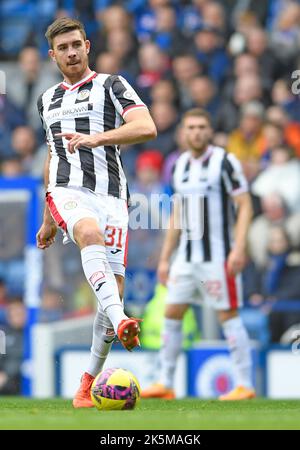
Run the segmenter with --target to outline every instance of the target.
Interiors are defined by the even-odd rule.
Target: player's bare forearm
[[[227,269],[230,276],[234,276],[243,270],[246,264],[247,244],[247,235],[249,227],[252,217],[252,206],[250,196],[248,193],[243,193],[238,196],[234,199],[236,204],[238,208],[236,224],[235,229],[235,242],[234,246],[230,252],[227,259]]]
[[[44,167],[44,184],[45,190],[46,192],[49,184],[49,170],[51,157],[50,148],[48,145],[48,151]],[[43,219],[43,223],[48,224],[54,224],[54,221],[49,210],[48,205],[45,201]]]
[[[147,109],[143,109],[141,110],[128,112],[125,117],[125,124],[116,129],[109,130],[101,133],[97,133],[90,135],[79,133],[59,133],[55,135],[58,137],[62,137],[68,140],[68,151],[73,154],[79,147],[84,146],[91,148],[102,146],[111,145],[133,144],[140,143],[156,138],[157,132],[155,125]]]
[[[155,125],[148,120],[141,119],[128,123],[126,123],[117,129],[98,134],[98,146],[109,145],[136,144],[145,142],[149,140],[155,139],[157,135]]]
[[[250,196],[247,192],[239,195],[235,198],[235,202],[238,208],[237,213],[237,218],[235,228],[235,248],[236,248],[246,253],[247,241],[247,236],[249,227],[252,219],[253,213],[252,204]]]
[[[172,216],[171,214],[168,230],[167,230],[157,270],[157,276],[159,281],[164,285],[166,285],[169,277],[170,261],[171,256],[176,248],[178,244],[179,236],[180,238],[181,230],[176,226],[177,224],[175,218],[176,217],[173,210]]]
[[[175,208],[170,217],[169,226],[166,233],[160,257],[160,261],[164,261],[169,262],[170,258],[177,247],[181,232],[179,225],[178,214]]]

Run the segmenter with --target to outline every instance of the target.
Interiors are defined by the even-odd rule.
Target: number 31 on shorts
[[[107,225],[105,231],[105,245],[111,247],[115,247],[121,249],[122,249],[122,228],[113,226]]]

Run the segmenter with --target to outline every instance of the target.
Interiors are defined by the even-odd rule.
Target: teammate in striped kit
[[[49,150],[45,166],[46,201],[42,226],[37,234],[37,246],[44,250],[53,243],[58,226],[65,232],[65,240],[73,240],[80,249],[84,273],[98,300],[98,306],[93,329],[93,338],[89,366],[83,376],[80,387],[73,401],[73,407],[92,407],[89,390],[94,377],[101,371],[116,334],[126,349],[131,350],[139,344],[139,319],[129,318],[125,315],[122,300],[123,296],[128,224],[127,197],[127,185],[121,162],[119,145],[143,142],[156,137],[156,128],[147,108],[127,81],[120,76],[94,73],[88,66],[88,54],[91,47],[81,23],[70,18],[60,18],[48,27],[46,34],[50,47],[49,55],[56,63],[64,78],[63,82],[48,89],[38,98],[38,109],[46,134]]]
[[[248,336],[237,310],[241,305],[241,282],[239,272],[243,269],[246,258],[246,241],[247,231],[252,215],[252,209],[246,181],[239,162],[234,156],[221,148],[210,145],[213,133],[209,116],[206,112],[200,109],[192,109],[183,115],[182,124],[190,150],[180,156],[175,165],[173,175],[174,191],[180,195],[181,201],[175,204],[161,254],[158,272],[159,280],[168,286],[168,292],[163,339],[163,346],[160,352],[161,370],[161,377],[158,383],[142,391],[142,397],[147,398],[155,397],[169,399],[174,398],[173,383],[177,357],[181,349],[182,336],[181,331],[182,319],[189,305],[204,301],[215,308],[231,353],[237,384],[234,390],[220,397],[221,400],[240,400],[254,397],[255,393],[251,380],[251,357]],[[170,267],[170,260],[176,248],[176,256]],[[202,217],[203,227],[195,226],[201,222]],[[201,199],[203,207],[198,208]],[[182,227],[177,226],[182,222]],[[180,219],[183,214],[184,220]]]

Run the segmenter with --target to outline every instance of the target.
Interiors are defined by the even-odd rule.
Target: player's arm
[[[68,152],[73,153],[81,146],[85,146],[90,148],[94,148],[100,146],[112,145],[133,144],[141,143],[156,138],[157,134],[156,127],[150,114],[147,108],[140,108],[133,110],[127,112],[124,118],[125,122],[123,125],[116,129],[109,130],[101,133],[96,133],[92,135],[88,135],[80,133],[59,133],[55,136],[64,137],[68,140]]]
[[[45,249],[49,247],[54,241],[57,230],[57,227],[51,215],[47,202],[45,201],[44,211],[43,218],[43,222],[36,236],[37,247],[41,249]],[[49,169],[51,157],[50,151],[50,147],[48,145],[48,150],[46,159],[44,167],[44,182],[45,190],[47,189],[49,182]]]
[[[234,246],[229,255],[227,261],[227,266],[229,275],[235,275],[241,271],[242,271],[246,263],[247,249],[247,237],[248,231],[253,215],[252,204],[250,196],[248,192],[245,192],[232,197],[237,208],[237,216],[234,233],[235,241]]]
[[[170,217],[169,224],[165,237],[162,249],[158,266],[157,275],[160,282],[165,285],[167,281],[169,273],[170,263],[170,259],[174,251],[177,247],[181,232],[180,219],[181,219],[180,208],[180,204],[179,200],[174,202],[173,210]]]

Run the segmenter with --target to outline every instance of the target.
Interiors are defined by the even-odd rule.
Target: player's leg
[[[81,250],[81,256],[83,269],[88,282],[95,294],[103,310],[107,315],[113,326],[115,333],[117,333],[119,324],[122,320],[127,319],[120,298],[117,282],[110,265],[107,260],[104,234],[100,229],[98,222],[94,219],[88,218],[84,218],[75,223],[73,230],[74,239]]]
[[[250,342],[247,331],[238,313],[238,309],[232,309],[228,310],[218,311],[218,318],[223,330],[224,335],[228,344],[234,371],[236,382],[236,386],[232,391],[227,394],[220,396],[220,400],[238,400],[249,399],[255,397],[255,391],[252,382],[252,366]]]
[[[160,371],[159,382],[142,391],[141,396],[144,398],[159,398],[170,399],[175,398],[174,387],[174,378],[177,360],[182,347],[182,320],[186,311],[195,298],[196,288],[193,275],[193,268],[191,264],[184,265],[183,263],[177,264],[175,261],[171,268],[170,277],[168,283],[168,288],[167,301],[164,318],[164,323],[162,333],[162,346],[159,353]]]
[[[216,262],[214,263],[205,263],[201,265],[201,272],[199,275],[206,282],[202,284],[203,293],[206,302],[215,308],[226,340],[228,344],[236,380],[236,388],[231,392],[219,398],[223,400],[232,399],[237,400],[247,398],[252,398],[255,394],[252,384],[252,368],[250,342],[247,331],[238,313],[238,309],[242,306],[242,289],[241,276],[233,277],[229,275],[226,268],[226,264]]]
[[[111,268],[115,276],[119,288],[120,298],[123,306],[123,300],[125,273],[127,262],[128,232],[128,224],[129,220],[127,203],[125,200],[110,196],[106,199],[107,215],[107,223],[105,233],[106,255]],[[140,330],[139,322],[141,322],[140,319],[124,317],[118,325],[117,333],[116,333],[120,341],[125,348],[130,351],[140,344],[138,337]]]
[[[111,322],[106,313],[104,312],[100,302],[98,302],[96,315],[94,320],[93,329],[92,345],[91,347],[89,363],[86,371],[82,377],[81,384],[73,400],[73,407],[78,408],[89,407],[94,406],[91,401],[90,396],[90,388],[93,381],[97,374],[102,371],[106,360],[115,338],[115,332]],[[124,289],[124,276],[117,274],[115,274],[116,281],[118,286],[120,301],[123,297]]]
[[[121,321],[126,318],[119,295],[117,282],[107,260],[104,235],[106,226],[107,217],[106,198],[97,196],[86,189],[76,189],[59,187],[52,190],[51,194],[47,196],[48,205],[52,215],[58,224],[80,248],[83,270],[88,282],[93,290],[102,308],[107,314],[116,333]]]
[[[159,353],[160,370],[160,374],[158,382],[143,390],[141,394],[141,398],[152,398],[173,399],[175,398],[174,385],[174,378],[178,356],[179,356],[182,346],[182,320],[186,311],[190,305],[187,304],[168,304],[166,306],[162,336],[162,346]]]

